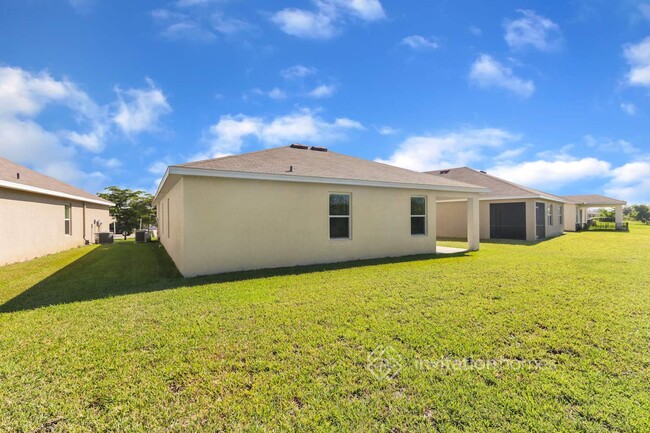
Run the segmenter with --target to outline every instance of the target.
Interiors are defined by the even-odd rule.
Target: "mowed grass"
[[[160,245],[126,243],[77,249],[28,262],[0,268],[0,431],[122,432],[249,431],[519,431],[650,432],[650,226],[632,226],[630,234],[601,232],[570,234],[534,245],[483,242],[481,252],[464,255],[396,259],[235,274],[182,280]],[[368,364],[379,365],[387,357],[388,378],[377,378]]]

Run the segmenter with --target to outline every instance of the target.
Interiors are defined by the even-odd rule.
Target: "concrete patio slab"
[[[439,254],[455,254],[468,252],[468,249],[456,248],[452,247],[438,246],[436,248],[436,253]]]

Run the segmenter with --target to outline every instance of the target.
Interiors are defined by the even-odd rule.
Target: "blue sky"
[[[636,202],[650,202],[650,0],[499,1],[424,1],[334,0],[273,2],[237,0],[117,1],[95,0],[3,0],[0,11],[0,155],[95,192],[110,184],[154,191],[166,165],[300,142],[325,146],[339,152],[419,170],[466,165],[558,194],[602,193]]]

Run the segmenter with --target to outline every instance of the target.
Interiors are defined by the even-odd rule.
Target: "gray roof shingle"
[[[590,194],[588,195],[575,195],[563,196],[567,199],[578,204],[598,206],[599,205],[626,205],[628,202],[604,196],[595,194]]]
[[[95,195],[78,188],[15,163],[4,158],[0,157],[0,181],[9,182],[13,184],[38,188],[56,193],[65,194],[111,205],[111,203]],[[21,174],[18,179],[17,173]]]
[[[531,188],[516,184],[489,174],[466,167],[455,168],[440,170],[428,171],[427,174],[440,178],[444,178],[477,185],[490,189],[490,192],[480,194],[481,198],[495,198],[543,198],[560,202],[567,202],[568,200],[562,197]]]
[[[432,176],[422,173],[385,164],[345,155],[330,151],[325,152],[312,150],[306,150],[285,146],[276,148],[177,165],[171,167],[177,167],[235,172],[282,175],[299,176],[328,179],[370,181],[407,184],[448,187],[467,188],[481,188],[475,185],[448,178]]]

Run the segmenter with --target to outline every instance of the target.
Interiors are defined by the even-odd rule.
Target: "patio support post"
[[[467,203],[467,223],[468,245],[468,251],[478,251],[480,244],[480,223],[479,200],[478,196],[468,198]]]
[[[623,226],[623,206],[621,205],[616,205],[615,208],[615,218],[616,228],[617,230],[621,230]]]

